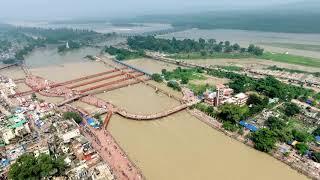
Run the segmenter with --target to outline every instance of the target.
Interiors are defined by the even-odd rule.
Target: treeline
[[[112,46],[105,48],[105,52],[110,54],[111,55],[115,56],[117,60],[125,60],[139,58],[145,57],[145,52],[142,50],[132,51],[125,49],[120,48],[116,48]]]
[[[3,52],[9,50],[10,47],[11,49],[12,43],[7,40],[0,40],[0,52]]]
[[[198,52],[205,56],[208,52],[211,54],[215,52],[234,53],[246,53],[259,56],[263,54],[264,50],[254,45],[251,45],[247,48],[242,48],[238,43],[232,44],[228,41],[222,42],[218,42],[214,39],[205,40],[201,38],[198,40],[187,39],[181,40],[177,40],[176,38],[168,39],[163,39],[157,38],[153,36],[135,36],[127,38],[127,42],[130,48],[138,50],[139,49],[155,51],[159,51],[169,53],[189,53]]]
[[[70,29],[66,28],[50,29],[52,28],[47,29],[41,28],[32,28],[20,27],[15,30],[18,32],[23,32],[21,33],[32,34],[30,35],[35,36],[38,38],[45,39],[47,44],[48,43],[58,43],[62,41],[82,40],[83,41],[89,40],[93,38],[98,35],[100,34],[96,32],[90,30]]]
[[[276,97],[286,101],[288,101],[294,98],[304,97],[308,97],[313,95],[314,91],[306,89],[302,87],[287,84],[282,82],[271,76],[265,77],[267,78],[255,79],[248,76],[235,73],[231,72],[227,72],[218,70],[208,70],[208,74],[214,76],[223,78],[227,78],[232,80],[233,81],[229,83],[230,88],[234,89],[236,91],[234,92],[239,92],[256,91],[265,95],[271,98],[275,98]]]

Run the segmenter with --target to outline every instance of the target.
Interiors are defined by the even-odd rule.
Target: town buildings
[[[216,87],[216,91],[214,92],[208,91],[204,93],[204,102],[211,106],[213,106],[218,107],[218,106],[226,103],[231,104],[235,104],[240,106],[245,105],[248,99],[248,95],[243,93],[241,93],[233,95],[234,91],[234,90],[224,85],[220,84],[219,83]]]

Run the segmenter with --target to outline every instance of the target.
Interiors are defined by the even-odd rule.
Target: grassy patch
[[[183,78],[187,78],[189,80],[206,80],[206,77],[202,74],[203,72],[199,69],[194,68],[190,69],[183,69],[179,67],[172,71],[167,71],[163,74],[166,80],[182,80]]]
[[[176,59],[187,59],[185,60],[192,59],[239,59],[250,58],[263,59],[286,63],[291,64],[301,65],[305,66],[320,67],[320,59],[319,59],[308,57],[293,55],[288,54],[276,53],[265,52],[264,54],[260,56],[256,56],[248,53],[215,53],[203,55],[200,53],[183,53],[173,54],[169,56],[169,58]]]
[[[208,84],[202,84],[198,85],[191,83],[189,83],[188,86],[196,95],[202,95],[207,89],[214,90],[215,88],[216,87]]]
[[[261,43],[259,44],[266,45],[275,47],[286,48],[302,50],[316,51],[320,51],[320,45],[303,44],[289,43],[279,43],[274,42],[270,43]]]
[[[320,59],[313,58],[300,56],[285,54],[277,53],[273,53],[267,52],[260,56],[259,57],[259,58],[269,60],[286,63],[293,64],[308,66],[316,67],[320,67]]]
[[[176,59],[223,59],[237,59],[246,58],[255,57],[254,55],[247,53],[222,53],[215,52],[211,54],[210,53],[205,55],[204,55],[200,53],[197,52],[193,53],[181,53],[170,55],[169,58]]]
[[[229,71],[241,71],[244,69],[242,68],[237,66],[233,66],[231,65],[229,66],[218,66],[219,68]]]

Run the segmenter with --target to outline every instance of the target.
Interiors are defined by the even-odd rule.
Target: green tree
[[[308,145],[304,143],[299,143],[295,145],[295,148],[298,150],[299,154],[304,155],[306,154],[309,149]]]
[[[181,83],[184,84],[188,84],[189,82],[189,78],[184,76],[181,78]]]
[[[294,139],[300,142],[309,142],[315,139],[314,138],[311,134],[310,134],[307,132],[301,131],[294,129],[292,130],[292,134],[294,138]]]
[[[296,104],[292,103],[286,103],[284,106],[284,112],[287,116],[291,117],[299,113],[300,113],[300,109]]]
[[[293,136],[291,132],[287,130],[287,126],[285,122],[282,120],[276,117],[269,117],[265,123],[266,126],[270,128],[275,134],[278,140],[282,142],[287,142],[293,140],[294,137]]]
[[[276,140],[274,132],[268,129],[264,128],[260,129],[254,133],[253,133],[251,138],[254,143],[254,147],[258,150],[262,151],[263,152],[270,152],[275,146]]]
[[[224,43],[226,47],[230,46],[230,41],[225,41]]]
[[[63,118],[66,119],[70,120],[73,119],[76,123],[80,124],[81,123],[83,119],[82,118],[78,113],[74,112],[66,112],[64,113],[63,114]]]
[[[311,158],[312,156],[312,159],[316,162],[320,163],[320,152],[313,152]]]
[[[232,122],[226,121],[224,123],[223,121],[223,126],[222,127],[226,130],[233,132],[237,131],[237,129],[238,129],[236,125],[231,123]]]
[[[166,69],[162,69],[161,71],[162,75],[164,75],[168,72],[167,71]]]
[[[180,91],[181,91],[181,87],[179,85],[176,81],[169,81],[168,83],[167,81],[167,86],[170,87],[175,90]]]
[[[152,75],[152,79],[157,82],[162,82],[163,80],[160,74],[155,73],[153,74]]]
[[[9,171],[8,175],[9,179],[15,180],[34,179],[39,179],[55,175],[59,175],[63,174],[65,168],[65,164],[62,158],[60,157],[56,158],[49,156],[51,155],[44,154],[40,154],[37,158],[30,154],[24,154],[17,159],[15,163],[11,165]]]
[[[208,40],[209,44],[211,44],[212,45],[216,43],[216,39],[210,39]]]
[[[34,93],[33,92],[31,98],[33,101],[37,100],[37,95]]]
[[[272,130],[278,130],[282,131],[285,127],[286,126],[285,122],[284,122],[278,118],[276,117],[269,117],[265,123],[265,125],[271,129]]]
[[[318,128],[314,130],[312,134],[315,136],[320,136],[320,127],[318,127]]]
[[[233,45],[233,50],[237,51],[240,50],[240,45],[236,43]]]
[[[229,121],[234,124],[238,123],[241,120],[245,119],[249,111],[247,106],[242,106],[242,107],[232,104],[225,104],[219,107],[219,111],[218,115],[221,119],[225,121]]]

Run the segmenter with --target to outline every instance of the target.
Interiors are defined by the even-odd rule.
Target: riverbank
[[[191,114],[198,119],[216,130],[217,130],[221,132],[229,137],[238,141],[252,148],[254,148],[253,142],[245,137],[245,135],[240,135],[236,133],[229,132],[222,128],[222,123],[215,119],[198,110],[194,109],[187,111]],[[308,168],[309,166],[308,162],[306,159],[300,158],[300,161],[291,161],[293,160],[288,157],[290,156],[286,157],[284,155],[279,152],[275,150],[269,154],[271,156],[289,166],[293,169],[306,176],[311,179],[315,179],[316,180],[320,179],[320,174],[319,169],[312,169]]]

